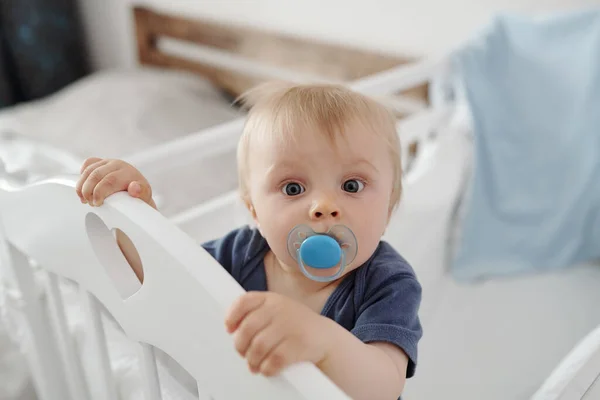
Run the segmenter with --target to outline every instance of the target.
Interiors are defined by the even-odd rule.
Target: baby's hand
[[[294,363],[306,361],[318,364],[326,359],[329,347],[327,331],[328,320],[314,312],[302,304],[279,294],[271,292],[248,292],[240,297],[233,305],[225,321],[227,331],[235,334],[234,340],[236,349],[247,361],[251,372],[271,376],[278,374],[284,368]]]
[[[120,191],[127,191],[133,197],[139,198],[154,208],[157,208],[152,198],[152,191],[149,183],[137,169],[124,161],[111,159],[89,158],[84,163],[81,168],[81,176],[76,186],[76,191],[82,203],[88,203],[93,206],[100,206],[108,196]]]

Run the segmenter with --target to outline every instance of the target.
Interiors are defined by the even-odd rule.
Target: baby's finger
[[[234,344],[237,351],[245,358],[247,352],[251,345],[254,346],[261,346],[265,343],[259,342],[255,343],[256,336],[261,334],[259,333],[266,329],[273,319],[273,315],[269,311],[268,307],[259,307],[247,315],[241,322],[235,334]],[[263,351],[260,347],[257,351]]]
[[[261,365],[267,356],[269,356],[286,338],[280,326],[274,324],[270,324],[266,328],[262,330],[252,339],[245,356],[251,372],[255,373],[259,371]]]
[[[277,375],[285,368],[294,363],[301,361],[299,357],[300,353],[298,348],[294,341],[288,339],[280,342],[272,348],[270,352],[265,356],[257,368],[262,375],[269,376],[273,376]]]
[[[83,173],[84,170],[91,165],[96,163],[102,160],[101,158],[95,157],[89,157],[91,158],[87,158],[83,163],[81,168],[80,169],[80,174]]]
[[[152,198],[152,191],[150,185],[146,182],[134,181],[129,184],[127,189],[129,194],[133,197],[139,198],[148,204]]]
[[[248,292],[237,299],[232,306],[226,317],[225,322],[226,329],[230,333],[234,332],[238,327],[241,321],[252,311],[264,304],[266,297],[263,292]]]
[[[87,202],[87,200],[84,196],[82,190],[83,186],[87,180],[89,176],[95,169],[108,163],[108,160],[100,160],[100,161],[93,163],[89,165],[83,170],[79,179],[76,185],[76,192],[80,198],[83,202]]]
[[[94,191],[99,182],[103,180],[107,175],[119,169],[119,163],[106,163],[108,164],[101,165],[94,169],[89,175],[83,185],[81,190],[83,198],[88,201],[92,205],[94,205],[94,196],[93,198]]]
[[[108,173],[97,183],[93,190],[92,198],[95,206],[101,206],[106,198],[115,193],[126,190],[130,182],[130,177],[117,166],[113,171],[108,170],[108,165],[100,168],[107,168]]]
[[[139,198],[140,197],[143,190],[142,187],[141,183],[137,181],[133,181],[129,184],[128,189],[128,193],[133,197]]]

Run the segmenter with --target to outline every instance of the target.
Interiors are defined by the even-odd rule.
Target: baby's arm
[[[156,209],[156,205],[152,198],[152,191],[149,183],[137,169],[124,161],[118,160],[95,158],[88,158],[81,167],[81,175],[76,187],[77,194],[82,202],[95,206],[100,206],[108,196],[120,191],[126,191],[133,197],[139,198]],[[118,245],[140,281],[143,282],[143,271],[140,258],[132,242],[121,231],[117,229],[116,238]]]
[[[228,332],[233,333],[236,350],[247,360],[250,371],[268,376],[276,375],[284,368],[294,363],[304,361],[312,362],[337,385],[352,398],[358,400],[396,400],[402,393],[407,374],[408,358],[399,346],[381,340],[367,344],[356,336],[334,321],[316,313],[304,305],[281,294],[270,292],[248,292],[240,297],[232,306],[227,315],[225,323]],[[392,326],[385,328],[379,325],[383,332],[395,330]]]
[[[404,352],[394,345],[382,342],[377,342],[366,344],[355,336],[333,321],[329,320],[330,324],[328,332],[330,347],[325,359],[318,364],[319,369],[324,373],[353,399],[368,399],[373,400],[377,399],[396,400],[402,394],[404,387],[408,362],[408,357]]]

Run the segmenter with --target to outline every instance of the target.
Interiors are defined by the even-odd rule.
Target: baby
[[[402,193],[400,147],[393,114],[375,101],[341,86],[329,85],[291,85],[271,83],[262,85],[246,94],[242,100],[251,107],[238,147],[238,167],[241,195],[255,223],[255,227],[244,226],[202,246],[248,291],[232,305],[224,322],[227,330],[234,335],[235,347],[253,372],[271,376],[293,363],[304,361],[312,362],[353,399],[398,399],[407,379],[415,373],[418,343],[423,333],[418,314],[421,298],[421,287],[411,266],[389,244],[380,240]],[[138,170],[123,161],[93,158],[85,161],[76,190],[82,202],[99,207],[106,197],[118,191],[125,191],[156,208],[149,183]],[[119,235],[119,244],[138,277],[143,281],[141,263],[127,238]]]

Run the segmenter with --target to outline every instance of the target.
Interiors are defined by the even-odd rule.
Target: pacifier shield
[[[317,233],[310,227],[306,225],[299,225],[293,228],[288,235],[288,241],[287,245],[289,254],[298,264],[303,273],[309,278],[317,281],[326,282],[336,279],[341,276],[346,266],[352,263],[357,253],[357,243],[356,238],[350,229],[343,225],[334,225],[327,233]],[[326,277],[324,273],[331,274]],[[314,273],[310,273],[312,269]]]
[[[357,255],[358,247],[357,240],[354,234],[347,226],[343,225],[336,225],[331,227],[327,234],[330,236],[335,238],[340,245],[343,252],[344,252],[346,265],[352,263]]]

